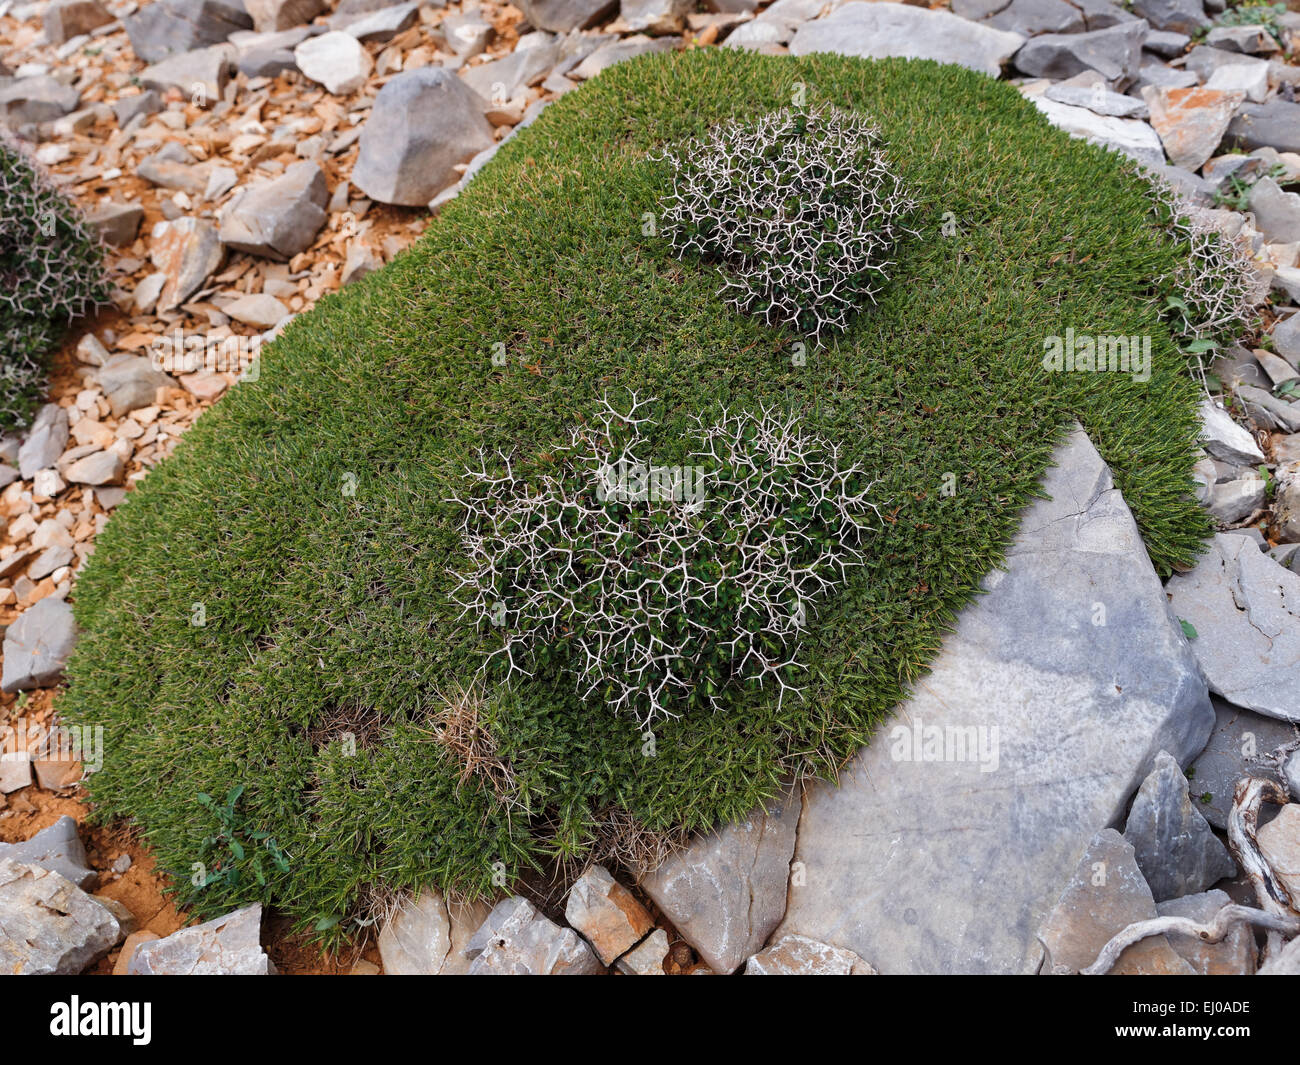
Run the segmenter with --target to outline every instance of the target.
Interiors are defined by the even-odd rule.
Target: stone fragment
[[[749,958],[745,971],[745,975],[872,975],[875,971],[852,951],[834,947],[800,935],[786,934],[771,946]]]
[[[70,465],[64,472],[69,483],[95,486],[120,483],[125,471],[125,464],[121,456],[117,452],[110,450],[99,450],[80,459]]]
[[[454,168],[493,144],[491,128],[482,112],[482,100],[452,73],[440,67],[424,67],[395,76],[381,89],[361,136],[359,156],[350,180],[373,200],[419,207],[459,178]]]
[[[601,972],[601,966],[597,957],[573,929],[562,928],[541,914],[527,901],[516,896],[499,902],[482,926],[471,938],[463,953],[470,959],[468,975],[586,975]]]
[[[1218,91],[1207,88],[1165,89],[1150,87],[1143,90],[1143,97],[1149,106],[1151,123],[1159,137],[1172,164],[1196,171],[1215,153],[1234,114],[1245,98],[1243,93]]]
[[[1225,410],[1207,399],[1202,401],[1200,411],[1202,425],[1201,444],[1209,454],[1236,466],[1250,466],[1262,464],[1266,461],[1262,451],[1249,432],[1235,421]]]
[[[1134,849],[1135,858],[1157,903],[1204,891],[1220,880],[1236,875],[1236,864],[1191,801],[1188,792],[1188,781],[1177,761],[1163,750],[1156,758],[1155,765],[1136,795],[1124,831],[1124,838]]]
[[[1114,829],[1104,829],[1094,837],[1079,861],[1075,873],[1038,933],[1049,959],[1042,971],[1048,975],[1076,973],[1093,964],[1108,941],[1131,923],[1156,918],[1157,912],[1153,897],[1135,861],[1132,848]],[[1109,973],[1116,975],[1187,975],[1193,973],[1191,966],[1174,950],[1165,936],[1153,936],[1127,947]]]
[[[87,220],[104,242],[112,246],[119,247],[132,243],[135,239],[143,218],[143,207],[137,203],[110,203],[101,205],[88,212]]]
[[[253,28],[260,33],[282,31],[304,25],[326,10],[325,0],[244,0],[244,5],[253,22]]]
[[[127,975],[270,975],[275,971],[260,944],[261,903],[254,904],[201,924],[183,929],[164,938],[140,944],[127,965]]]
[[[176,380],[161,370],[155,369],[150,358],[125,353],[113,357],[95,373],[95,379],[109,402],[113,417],[120,418],[135,410],[153,405],[158,387],[177,388]]]
[[[567,74],[574,80],[589,80],[609,67],[638,56],[675,50],[676,44],[669,38],[653,38],[639,34],[602,45],[586,57]]]
[[[235,72],[238,53],[233,46],[224,43],[168,57],[148,67],[138,75],[143,85],[164,92],[170,89],[179,89],[188,99],[197,99],[209,105],[222,97],[228,82]]]
[[[616,8],[619,0],[520,0],[517,4],[529,24],[539,30],[565,33],[590,27],[602,16]]]
[[[1047,34],[1032,38],[1014,55],[1014,65],[1024,73],[1035,77],[1068,78],[1087,70],[1095,70],[1121,90],[1137,78],[1141,65],[1142,42],[1147,30],[1144,22],[1125,22],[1108,28],[1079,34]]]
[[[18,464],[22,479],[31,479],[37,471],[53,465],[65,450],[69,436],[69,426],[67,412],[56,404],[46,404],[39,411],[18,453]]]
[[[645,936],[653,926],[652,918],[626,887],[616,881],[604,866],[596,865],[587,869],[571,888],[566,905],[565,918],[570,925],[585,937],[605,965],[610,965]]]
[[[153,230],[149,257],[157,270],[166,274],[167,278],[158,299],[158,312],[174,309],[195,293],[220,266],[223,256],[223,250],[216,228],[204,219],[187,216],[157,223]]]
[[[800,24],[790,44],[790,54],[801,55],[824,52],[869,58],[897,57],[927,59],[957,64],[998,78],[1003,65],[1025,43],[1022,35],[971,22],[947,12],[889,2],[862,2],[854,0],[835,9],[829,16]]]
[[[0,972],[15,975],[76,975],[119,943],[121,932],[119,922],[109,910],[57,872],[0,857]]]
[[[785,914],[790,864],[800,812],[799,797],[786,793],[769,811],[755,811],[748,819],[727,825],[693,840],[686,849],[669,856],[660,867],[641,878],[641,886],[710,968],[721,973],[732,973],[766,942]]]
[[[51,0],[43,12],[43,23],[46,39],[53,44],[61,44],[78,36],[88,34],[99,27],[111,24],[116,18],[97,0]]]
[[[157,0],[123,19],[135,55],[147,63],[155,63],[177,53],[182,53],[224,42],[235,31],[252,29],[252,22],[241,0]]]
[[[0,120],[13,127],[29,124],[52,122],[77,109],[81,96],[75,89],[47,76],[39,75],[15,79],[7,84],[0,78]]]
[[[339,31],[332,31],[322,35],[308,38],[293,50],[299,68],[306,77],[323,85],[333,95],[349,95],[362,87],[373,70],[373,60],[358,40],[350,34]]]
[[[615,965],[617,970],[625,975],[665,975],[664,965],[669,953],[669,943],[667,934],[662,928],[656,928],[640,944],[618,959]]]
[[[232,201],[223,213],[219,234],[222,243],[237,250],[282,261],[286,261],[307,249],[327,220],[328,189],[323,172],[315,162],[303,161],[291,164],[280,178],[254,186]]]
[[[1293,801],[1281,807],[1278,816],[1257,830],[1257,840],[1261,854],[1269,864],[1288,891],[1293,901],[1300,900],[1300,802]]]
[[[76,641],[77,631],[71,608],[63,599],[48,595],[27,608],[5,632],[3,643],[3,665],[0,686],[5,692],[23,691],[50,686],[59,680]]]
[[[1271,146],[1280,152],[1300,152],[1300,104],[1289,102],[1277,96],[1261,104],[1245,103],[1228,127],[1225,142],[1250,150]]]
[[[1131,9],[1134,14],[1147,21],[1152,28],[1159,31],[1170,31],[1190,35],[1211,25],[1211,21],[1205,14],[1202,0],[1132,0]]]

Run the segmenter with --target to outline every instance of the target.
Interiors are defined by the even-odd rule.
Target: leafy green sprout
[[[219,882],[230,888],[240,884],[242,863],[247,862],[258,885],[264,887],[267,883],[267,870],[263,862],[268,861],[282,873],[287,873],[290,867],[286,855],[268,831],[246,831],[241,826],[237,807],[245,789],[242,784],[231,788],[220,806],[207,793],[196,793],[195,800],[216,818],[218,828],[202,840],[205,873],[200,888]]]

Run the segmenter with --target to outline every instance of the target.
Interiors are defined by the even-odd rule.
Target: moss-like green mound
[[[933,655],[957,611],[1001,558],[1055,445],[1072,419],[1082,422],[1113,469],[1160,569],[1192,559],[1207,525],[1190,496],[1197,388],[1161,314],[1185,250],[1155,223],[1149,186],[1117,157],[1055,131],[1010,87],[960,69],[921,62],[775,57],[709,50],[623,63],[561,100],[505,147],[408,254],[298,319],[264,355],[260,379],[234,388],[120,507],[76,589],[82,636],[61,706],[75,720],[106,728],[105,767],[88,781],[98,815],[135,818],[190,905],[207,914],[260,897],[322,932],[345,933],[371,885],[489,890],[555,858],[579,857],[631,816],[650,829],[699,828],[748,812],[794,771],[831,773],[881,724]],[[747,687],[718,708],[654,722],[653,737],[554,670],[508,686],[480,667],[500,637],[460,612],[452,572],[467,572],[456,499],[480,447],[513,455],[517,473],[544,478],[576,426],[591,422],[603,396],[655,398],[654,458],[683,464],[696,418],[765,408],[798,413],[805,427],[874,477],[880,517],[863,536],[864,563],[810,615],[801,652],[803,699]],[[809,103],[863,112],[880,126],[890,159],[918,204],[880,300],[819,349],[726,307],[717,268],[676,258],[648,221],[667,190],[668,172],[651,158],[724,119],[756,117],[788,105],[802,83]],[[1044,344],[1067,333],[1151,338],[1152,375],[1045,371]]]

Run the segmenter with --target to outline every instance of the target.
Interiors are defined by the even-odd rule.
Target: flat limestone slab
[[[1185,765],[1204,747],[1214,721],[1205,681],[1171,612],[1127,506],[1089,439],[1077,429],[1060,448],[1043,484],[1051,500],[1036,500],[1025,512],[1005,570],[986,579],[988,593],[966,607],[928,675],[871,744],[846,768],[838,787],[818,782],[805,792],[786,916],[772,940],[794,933],[855,952],[882,973],[1019,973],[1036,971],[1042,956],[1035,934],[1065,888],[1092,835],[1120,820],[1126,800],[1142,782],[1162,747]]]

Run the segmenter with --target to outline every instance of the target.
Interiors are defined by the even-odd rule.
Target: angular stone
[[[74,89],[50,77],[42,75],[20,78],[5,85],[0,78],[0,119],[12,126],[51,122],[77,109],[81,95]]]
[[[1293,901],[1300,900],[1300,803],[1294,801],[1281,807],[1278,817],[1257,830],[1257,839],[1262,856],[1266,859],[1290,894]]]
[[[209,104],[220,99],[230,78],[236,71],[237,49],[228,44],[219,44],[170,56],[146,68],[139,76],[142,85],[162,91],[177,88],[189,99],[200,93]]]
[[[167,274],[167,280],[159,296],[158,312],[174,309],[196,292],[219,267],[223,257],[223,250],[216,228],[204,219],[187,216],[171,221],[158,222],[153,229],[150,253],[151,260],[157,270]]]
[[[385,203],[421,206],[459,178],[454,168],[493,144],[492,130],[482,112],[482,100],[452,73],[440,67],[426,67],[396,75],[380,90],[360,138],[360,152],[350,180],[370,198]]]
[[[1268,65],[1262,63],[1248,65],[1239,63],[1220,67],[1212,72],[1204,87],[1210,90],[1242,92],[1250,102],[1259,103],[1266,100],[1269,90]]]
[[[452,13],[445,17],[439,27],[446,42],[456,55],[464,59],[472,58],[483,53],[493,33],[493,26],[479,15],[459,13]]]
[[[56,404],[46,404],[39,411],[18,453],[18,464],[22,479],[31,479],[37,471],[53,465],[65,450],[69,436],[69,426],[67,412]]]
[[[28,865],[34,865],[59,874],[80,889],[89,890],[97,881],[97,874],[89,867],[86,853],[79,836],[75,819],[65,815],[24,842],[15,844],[0,843],[0,861],[8,859]]]
[[[1157,757],[1153,768],[1135,797],[1124,831],[1125,840],[1134,848],[1135,858],[1157,903],[1204,891],[1220,880],[1236,875],[1236,864],[1191,801],[1188,792],[1188,781],[1177,761],[1163,750]]]
[[[1079,861],[1074,874],[1038,934],[1048,954],[1042,973],[1049,975],[1076,973],[1094,963],[1108,940],[1130,924],[1158,916],[1152,895],[1133,857],[1133,849],[1114,829],[1104,829],[1094,837]],[[1165,936],[1154,936],[1127,947],[1109,973],[1116,975],[1188,975],[1194,970],[1174,951]]]
[[[60,44],[80,35],[88,34],[95,29],[112,23],[116,20],[98,0],[51,0],[43,12],[43,23],[46,39],[53,44]]]
[[[287,30],[306,24],[325,11],[326,6],[323,0],[244,0],[244,5],[253,22],[254,29],[261,33]]]
[[[1028,98],[1041,111],[1051,124],[1075,137],[1113,149],[1147,165],[1164,165],[1164,152],[1159,137],[1149,124],[1143,121],[1099,115],[1088,108],[1066,105],[1041,95]]]
[[[1043,94],[1047,99],[1070,106],[1086,108],[1101,116],[1124,118],[1145,118],[1149,111],[1144,102],[1131,96],[1111,92],[1105,88],[1105,81],[1096,74],[1097,82],[1090,86],[1065,82],[1054,84],[1047,88]]]
[[[260,944],[261,903],[254,904],[201,924],[183,929],[164,938],[141,944],[127,965],[128,975],[270,975],[275,971]]]
[[[462,76],[463,83],[474,90],[484,101],[503,103],[512,99],[523,89],[539,82],[560,61],[561,45],[559,40],[547,33],[530,33],[520,39],[514,51],[503,57],[465,70]]]
[[[1165,88],[1187,88],[1197,86],[1200,82],[1197,76],[1191,71],[1169,67],[1163,63],[1154,61],[1144,61],[1141,65],[1138,77],[1130,89],[1140,90],[1150,86]]]
[[[425,888],[416,899],[405,898],[386,923],[378,939],[378,946],[385,972],[390,975],[456,975],[466,973],[470,962],[462,953],[474,932],[489,916],[491,909],[486,903],[447,903],[437,889]]]
[[[347,22],[346,26],[334,26],[363,42],[376,41],[380,42],[387,41],[409,28],[417,21],[419,3],[400,3],[389,6]]]
[[[1261,25],[1244,25],[1240,26],[1221,26],[1211,29],[1205,39],[1206,46],[1251,55],[1269,55],[1280,51],[1280,47],[1267,28]]]
[[[1263,464],[1266,460],[1253,436],[1224,410],[1207,399],[1201,402],[1200,411],[1202,430],[1200,440],[1202,445],[1209,454],[1236,466],[1251,466]]]
[[[1281,720],[1300,722],[1300,575],[1284,568],[1262,552],[1248,536],[1221,533],[1215,537],[1193,571],[1173,576],[1167,585],[1172,611],[1194,627],[1198,633],[1191,645],[1211,689],[1232,703]]]
[[[276,77],[285,72],[297,70],[297,63],[293,52],[287,49],[253,49],[241,53],[238,62],[238,70],[248,78],[263,77]]]
[[[618,959],[615,965],[618,971],[626,975],[665,975],[664,965],[670,949],[667,933],[662,928],[655,928],[641,943]]]
[[[137,167],[137,176],[153,184],[166,189],[183,191],[192,196],[197,196],[203,191],[207,179],[204,171],[189,164],[161,158],[156,155],[145,159]]]
[[[786,793],[769,811],[755,811],[748,819],[724,826],[691,842],[684,850],[671,855],[659,868],[641,878],[641,886],[710,968],[719,973],[732,973],[765,943],[785,913],[790,865],[800,813],[799,796]]]
[[[745,975],[872,975],[875,971],[854,952],[816,941],[803,936],[787,934],[772,945],[750,958],[745,969]]]
[[[1166,153],[1173,164],[1191,170],[1197,170],[1215,153],[1234,114],[1244,99],[1244,93],[1222,92],[1205,88],[1167,89],[1149,87],[1143,90],[1143,97],[1149,106],[1152,125],[1160,137]]]
[[[541,914],[527,901],[517,896],[499,902],[480,929],[474,933],[463,953],[470,959],[468,975],[587,975],[602,972],[599,960],[573,929],[562,928]]]
[[[1223,526],[1229,526],[1245,520],[1262,508],[1266,500],[1267,484],[1262,475],[1249,469],[1237,477],[1211,485],[1207,507],[1211,515]]]
[[[1238,386],[1236,396],[1250,416],[1264,428],[1276,428],[1292,433],[1300,431],[1300,406],[1275,396],[1263,388],[1244,386]],[[1300,290],[1300,270],[1278,267],[1275,272],[1275,279],[1284,274],[1293,275]]]
[[[1249,206],[1255,217],[1257,227],[1269,243],[1292,243],[1300,241],[1300,195],[1283,191],[1274,179],[1268,176],[1259,178],[1251,190]]]
[[[0,795],[8,794],[30,786],[32,782],[32,759],[27,751],[0,753]]]
[[[927,59],[960,65],[996,77],[1000,75],[1002,66],[1024,43],[1023,36],[968,21],[950,13],[888,2],[863,3],[856,0],[839,7],[827,17],[802,23],[790,44],[790,53],[798,56],[821,52],[869,58],[897,57]]]
[[[1211,21],[1205,14],[1202,0],[1132,0],[1131,9],[1134,14],[1146,20],[1153,29],[1191,35],[1210,25]]]
[[[626,887],[616,881],[604,866],[596,865],[586,870],[571,888],[566,905],[565,918],[570,925],[585,937],[605,965],[610,965],[639,941],[654,927],[652,918]]]
[[[1081,11],[1064,0],[1013,0],[1008,6],[992,17],[985,20],[985,24],[996,29],[1014,32],[1027,37],[1047,33],[1076,33],[1085,31],[1085,21]]]
[[[1239,145],[1248,150],[1271,146],[1280,152],[1300,152],[1300,104],[1292,103],[1277,96],[1261,104],[1244,104],[1229,126],[1225,138],[1228,143]]]
[[[219,234],[222,243],[237,250],[285,262],[308,248],[327,219],[328,188],[321,168],[315,162],[303,161],[289,166],[281,177],[252,187],[233,200],[223,211]]]
[[[539,30],[567,33],[573,30],[589,28],[602,16],[614,10],[619,0],[519,0],[516,6],[521,10],[529,24]]]
[[[612,41],[602,45],[586,57],[568,73],[568,77],[578,80],[591,79],[609,67],[641,55],[672,51],[677,46],[673,40],[666,38],[653,38],[643,35],[636,35],[616,41]]]
[[[620,7],[621,20],[629,30],[658,34],[680,33],[685,27],[686,15],[695,9],[694,0],[622,0]]]
[[[15,975],[76,975],[118,943],[122,932],[118,921],[110,911],[57,872],[0,857],[0,972]]]
[[[145,63],[154,63],[176,53],[188,52],[225,41],[235,31],[251,29],[253,24],[241,0],[156,0],[123,20],[134,51]]]
[[[175,379],[161,370],[155,368],[149,358],[124,353],[113,357],[96,372],[95,379],[109,402],[113,416],[119,419],[134,410],[153,405],[158,387],[177,388]]]
[[[1093,31],[1108,28],[1126,22],[1138,21],[1135,15],[1109,0],[1071,0],[1083,12],[1086,30]]]
[[[959,973],[1034,972],[1041,957],[1035,934],[1077,864],[1081,836],[1116,822],[1162,748],[1187,761],[1202,749],[1214,720],[1204,682],[1174,618],[1131,515],[1099,454],[1077,428],[1058,450],[1041,486],[1048,496],[1027,507],[1004,569],[985,577],[985,592],[964,608],[928,674],[888,727],[841,772],[838,786],[816,784],[806,791],[795,858],[805,883],[791,882],[789,910],[780,929],[854,951],[884,973]]]
[[[1191,40],[1190,36],[1184,33],[1151,29],[1148,33],[1143,45],[1144,49],[1168,59],[1173,59],[1183,55]]]
[[[1238,923],[1220,943],[1207,943],[1194,936],[1168,932],[1166,938],[1173,949],[1200,975],[1254,975],[1257,951],[1250,927]],[[1222,908],[1232,903],[1231,896],[1218,889],[1157,903],[1158,916],[1184,917],[1201,924],[1209,923]]]
[[[3,665],[0,686],[6,693],[50,686],[58,681],[76,642],[77,632],[71,607],[62,599],[49,596],[27,608],[5,633],[3,643]]]
[[[1122,89],[1137,77],[1140,68],[1142,45],[1147,25],[1142,22],[1126,22],[1109,28],[1080,34],[1049,34],[1030,39],[1014,56],[1014,65],[1023,73],[1038,77],[1067,78],[1088,70],[1094,70]]]
[[[143,207],[137,203],[120,204],[115,202],[93,208],[87,215],[87,221],[103,240],[111,246],[119,247],[132,243],[137,235],[143,216]]]
[[[125,471],[125,464],[121,456],[114,451],[100,450],[86,456],[71,464],[64,472],[69,483],[95,486],[115,484],[120,482]]]
[[[1202,44],[1192,49],[1186,56],[1183,64],[1186,70],[1193,72],[1202,82],[1206,82],[1217,70],[1230,67],[1243,67],[1255,70],[1268,70],[1268,63],[1264,60],[1221,49],[1209,47]]]
[[[373,59],[356,38],[345,32],[333,31],[322,35],[308,38],[293,50],[299,68],[306,77],[323,85],[330,94],[348,95],[360,89],[373,70]]]

